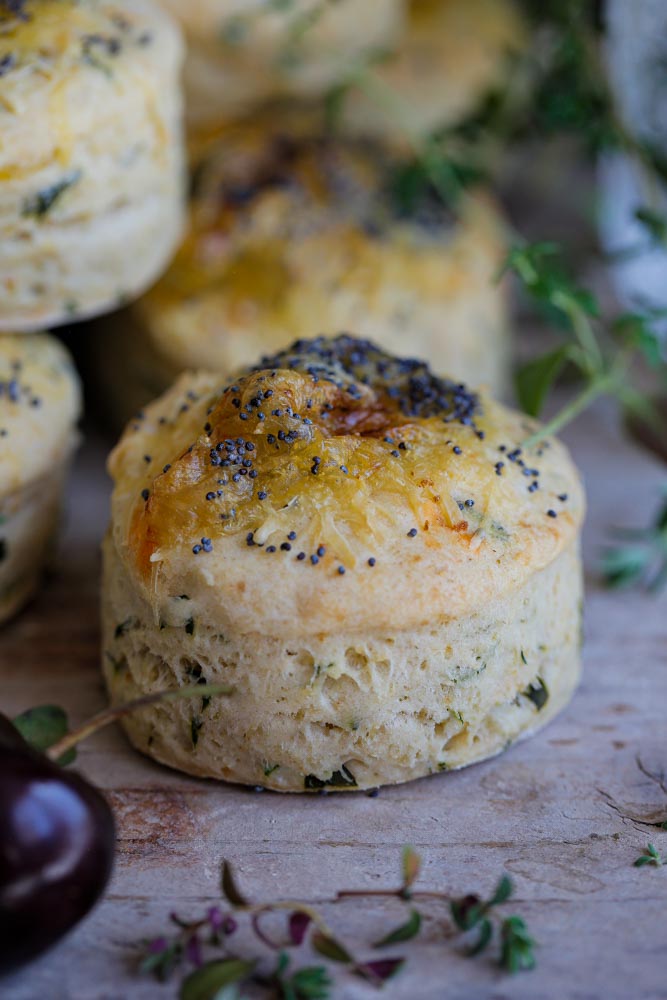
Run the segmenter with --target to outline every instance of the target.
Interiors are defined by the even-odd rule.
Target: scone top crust
[[[51,157],[64,166],[70,161],[76,138],[81,134],[91,140],[95,135],[94,121],[90,120],[91,105],[95,106],[98,126],[117,113],[129,94],[137,105],[140,93],[150,114],[157,105],[157,91],[162,76],[171,83],[182,58],[182,42],[175,24],[149,0],[0,0],[0,167],[11,180],[12,172],[27,173],[47,165]],[[162,130],[161,122],[154,121],[155,129]]]
[[[72,446],[75,424],[81,409],[80,386],[70,356],[62,344],[53,337],[35,334],[30,336],[0,336],[0,497],[9,494],[52,470],[58,473]]]
[[[273,112],[251,123],[226,127],[194,154],[198,162],[190,231],[167,273],[135,306],[154,343],[177,370],[198,366],[230,373],[259,354],[287,346],[283,330],[298,336],[319,328],[332,335],[340,326],[328,327],[337,308],[359,296],[367,303],[371,316],[388,314],[396,297],[439,306],[448,295],[476,294],[485,266],[491,276],[504,251],[500,220],[489,200],[481,195],[452,211],[432,189],[418,183],[413,189],[404,163],[378,142],[327,137],[318,113],[297,112],[278,104]]]
[[[520,445],[535,427],[534,422],[455,383],[435,377],[423,363],[389,357],[369,343],[345,336],[296,343],[223,389],[211,374],[186,375],[129,427],[111,457],[110,470],[115,482],[112,504],[113,540],[131,577],[155,608],[156,618],[169,624],[185,624],[192,618],[247,633],[260,629],[272,634],[324,634],[343,626],[347,629],[409,628],[449,620],[480,608],[551,562],[579,531],[584,505],[581,483],[564,447],[554,439],[524,452]]]

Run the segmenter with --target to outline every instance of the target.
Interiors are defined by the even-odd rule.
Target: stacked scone
[[[487,97],[503,88],[510,64],[525,44],[525,27],[515,0],[408,0],[405,31],[399,42],[382,57],[375,60],[364,84],[350,89],[342,108],[342,126],[356,134],[379,136],[402,145],[441,130],[452,129],[477,112]]]
[[[177,0],[160,0],[164,7],[183,24],[188,44],[185,77],[188,122],[195,128],[214,126],[251,112],[264,102],[278,98],[319,99],[379,54],[393,48],[403,33],[405,17],[405,0],[336,0],[289,0],[277,3],[272,0],[197,0],[187,3]]]
[[[317,128],[311,115],[281,107],[252,121],[224,129],[197,172],[190,233],[165,276],[123,316],[113,318],[99,346],[103,357],[99,368],[118,421],[123,423],[187,368],[205,367],[226,376],[263,354],[282,349],[296,337],[352,330],[400,354],[414,353],[429,359],[438,371],[450,371],[474,384],[486,383],[502,394],[507,384],[509,351],[504,293],[495,280],[505,251],[502,222],[492,198],[481,190],[461,199],[453,211],[428,184],[407,191],[403,162],[377,140],[333,138]]]
[[[189,234],[165,276],[131,310],[116,317],[99,343],[96,366],[105,389],[106,406],[120,426],[184,370],[205,366],[226,377],[258,354],[282,349],[295,338],[350,329],[399,354],[424,356],[437,370],[508,395],[508,336],[504,295],[494,280],[506,251],[503,220],[490,195],[479,187],[461,192],[459,166],[426,162],[414,153],[430,132],[454,128],[477,110],[490,91],[501,84],[509,62],[523,41],[522,23],[512,0],[425,0],[355,4],[348,0],[326,5],[304,0],[278,6],[262,0],[249,4],[203,2],[174,7],[189,40],[186,75],[193,182]]]
[[[58,341],[46,335],[0,337],[0,622],[5,621],[28,599],[38,584],[58,528],[62,490],[77,437],[76,424],[80,409],[79,383],[68,354]]]
[[[184,178],[179,75],[183,49],[178,29],[160,8],[146,0],[20,0],[0,1],[0,621],[16,611],[36,587],[56,530],[63,484],[76,438],[75,426],[79,413],[79,389],[69,356],[60,343],[38,330],[113,308],[140,292],[163,270],[181,236],[184,213]]]
[[[191,773],[294,792],[325,787],[360,788],[405,780],[465,765],[494,754],[546,722],[569,700],[578,679],[581,605],[580,532],[584,503],[580,481],[564,447],[552,438],[533,447],[522,444],[535,430],[534,422],[455,382],[435,376],[424,363],[392,357],[365,341],[345,336],[297,343],[225,384],[212,374],[187,374],[128,428],[110,461],[114,485],[111,529],[105,545],[104,670],[113,702],[168,688],[200,683],[201,700],[158,705],[124,722],[133,744],[156,759]],[[231,684],[232,698],[208,698],[206,685]]]
[[[163,270],[180,236],[183,219],[183,157],[180,131],[181,101],[179,75],[182,52],[180,37],[173,23],[148,0],[120,0],[106,4],[98,0],[27,0],[21,3],[0,4],[0,324],[0,331],[30,330],[108,310],[143,290]]]

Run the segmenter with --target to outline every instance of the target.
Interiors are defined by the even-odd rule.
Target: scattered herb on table
[[[635,867],[651,866],[656,867],[661,867],[665,864],[667,859],[664,859],[654,844],[649,843],[644,853],[637,858],[634,862]]]
[[[408,909],[407,916],[368,947],[376,954],[362,958],[330,928],[317,907],[303,901],[281,900],[265,903],[251,903],[243,893],[228,862],[223,862],[221,888],[228,910],[212,906],[203,918],[189,922],[172,913],[170,920],[177,929],[148,943],[139,968],[163,981],[178,969],[183,973],[179,996],[183,1000],[205,1000],[232,986],[237,990],[248,984],[289,1000],[323,1000],[334,996],[333,970],[338,966],[379,988],[404,968],[406,956],[377,954],[415,939],[421,932],[425,917],[419,903],[434,900],[448,905],[454,927],[467,937],[476,936],[465,952],[471,957],[484,951],[495,937],[498,941],[500,966],[510,973],[535,967],[535,943],[520,916],[499,917],[495,911],[512,897],[512,882],[503,875],[489,900],[473,894],[454,899],[444,892],[419,890],[416,885],[421,869],[421,857],[410,847],[405,847],[402,856],[402,877],[399,886],[385,890],[341,890],[331,904],[348,899],[393,898]],[[236,952],[230,945],[244,915],[259,949],[248,958],[246,946]],[[307,965],[293,969],[288,951],[306,944],[330,965]],[[265,917],[284,915],[283,931],[278,934],[274,920],[269,931]]]

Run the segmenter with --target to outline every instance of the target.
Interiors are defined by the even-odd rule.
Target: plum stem
[[[234,688],[228,685],[205,685],[197,684],[174,690],[164,690],[145,695],[126,703],[108,708],[98,713],[81,725],[68,733],[49,748],[46,753],[51,760],[57,762],[65,754],[80,742],[104,727],[143,708],[166,701],[184,698],[227,696],[234,694]]]

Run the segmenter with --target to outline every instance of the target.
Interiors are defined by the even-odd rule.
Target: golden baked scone
[[[181,235],[184,209],[180,85],[182,42],[176,25],[149,0],[24,0],[20,3],[0,0],[0,332],[28,331],[106,310],[140,293],[164,269]]]
[[[345,78],[371,55],[387,48],[399,38],[403,26],[404,0],[288,0],[282,3],[266,0],[161,0],[162,5],[182,23],[188,43],[185,76],[187,119],[194,128],[220,123],[247,113],[265,101],[279,97],[315,98]]]
[[[526,29],[515,0],[409,0],[406,30],[391,54],[374,65],[369,86],[352,88],[345,98],[342,122],[354,133],[379,136],[392,141],[405,141],[406,130],[412,135],[424,135],[440,128],[455,125],[472,112],[492,89],[503,83],[511,56],[519,52],[525,41]]]
[[[187,374],[129,427],[109,460],[114,487],[103,584],[104,672],[113,703],[148,691],[200,682],[202,702],[161,704],[123,722],[133,744],[156,759],[191,773],[294,792],[332,786],[361,788],[403,781],[487,758],[548,721],[569,700],[578,680],[582,579],[578,545],[585,501],[578,475],[563,445],[554,440],[522,450],[535,422],[455,382],[435,377],[424,363],[394,358],[362,340],[343,336],[297,343],[225,386],[214,374]],[[228,699],[208,699],[205,684],[230,683],[236,692]]]
[[[265,118],[225,129],[198,170],[190,232],[165,276],[125,314],[111,318],[99,365],[113,407],[123,420],[168,386],[185,368],[207,368],[227,375],[265,353],[281,349],[298,337],[352,330],[397,354],[423,356],[436,368],[474,385],[487,384],[501,395],[508,384],[508,330],[505,295],[494,279],[505,253],[501,218],[491,197],[480,192],[451,212],[430,189],[407,201],[398,181],[403,164],[375,142],[329,139],[304,117],[277,112],[273,122]]]
[[[62,489],[77,438],[76,425],[80,410],[80,392],[78,379],[68,353],[61,343],[48,335],[0,336],[0,622],[5,621],[23,605],[37,586],[58,525]]]

